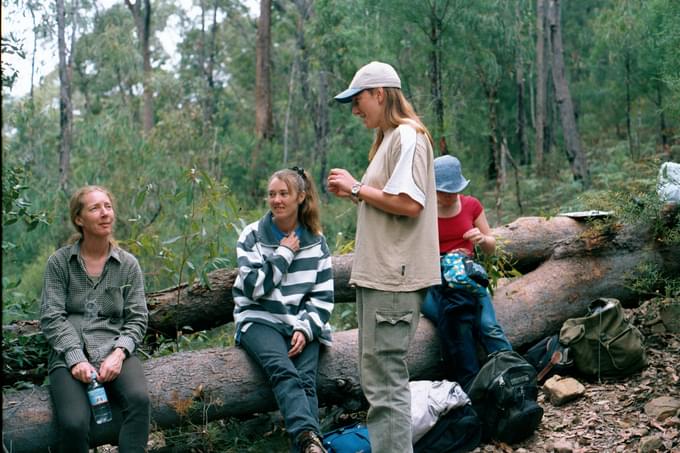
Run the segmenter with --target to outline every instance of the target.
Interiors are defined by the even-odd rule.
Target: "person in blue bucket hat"
[[[495,253],[496,242],[489,225],[481,202],[473,196],[460,193],[469,185],[470,181],[464,177],[459,159],[451,155],[443,155],[434,160],[435,183],[437,194],[439,249],[442,260],[450,253],[461,253],[471,258],[475,258],[475,246],[485,254]],[[502,350],[511,350],[512,347],[503,330],[497,321],[491,297],[487,289],[466,295],[475,298],[477,303],[476,311],[479,339],[488,354]],[[429,319],[436,323],[442,312],[440,304],[446,304],[453,292],[466,290],[449,288],[442,276],[442,284],[430,288],[422,308],[422,313]],[[468,363],[457,363],[462,369],[458,376],[472,377],[478,368],[474,352],[470,352]]]

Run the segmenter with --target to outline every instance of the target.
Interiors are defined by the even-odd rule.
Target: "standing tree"
[[[535,146],[535,162],[540,175],[543,171],[543,161],[545,141],[545,129],[547,109],[547,82],[548,68],[545,56],[545,46],[546,38],[545,34],[546,26],[546,17],[545,4],[546,0],[536,0],[536,96],[535,119],[535,131],[536,135]]]
[[[451,0],[446,0],[442,1],[433,1],[429,2],[429,13],[427,17],[429,24],[429,30],[426,30],[430,42],[429,57],[429,65],[430,89],[435,118],[434,137],[438,144],[440,154],[448,154],[449,152],[446,140],[444,125],[444,105],[442,85],[442,34],[444,33],[449,14],[454,8],[451,7]]]
[[[151,86],[151,78],[152,74],[150,45],[151,25],[151,7],[150,0],[137,0],[134,4],[129,0],[124,0],[132,14],[135,22],[143,63],[143,129],[146,136],[150,133],[154,124],[153,99],[153,92]]]
[[[575,180],[580,181],[586,189],[590,184],[589,168],[586,156],[582,148],[580,136],[577,126],[573,104],[566,76],[566,71],[563,54],[563,47],[560,20],[560,0],[550,0],[548,20],[550,25],[553,63],[552,73],[555,92],[555,101],[559,109],[567,157]]]
[[[68,190],[68,182],[70,170],[70,158],[73,139],[73,112],[71,82],[76,29],[75,13],[77,6],[76,1],[72,5],[72,34],[71,47],[67,55],[66,40],[65,36],[66,30],[66,14],[64,4],[64,0],[57,0],[56,4],[57,10],[58,42],[59,68],[60,92],[60,130],[59,153],[59,188],[65,192]]]
[[[255,117],[256,134],[259,139],[270,140],[273,136],[272,102],[271,85],[271,0],[261,0],[260,5],[260,14],[258,22],[256,45],[256,53],[255,98],[256,106]]]

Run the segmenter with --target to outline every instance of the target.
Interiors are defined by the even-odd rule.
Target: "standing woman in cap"
[[[357,287],[356,299],[359,328],[359,362],[362,389],[370,405],[367,418],[372,450],[377,453],[412,452],[409,377],[405,356],[418,324],[420,309],[428,287],[440,283],[440,277],[437,235],[437,210],[433,163],[432,139],[427,129],[403,95],[399,77],[391,65],[374,61],[358,70],[348,89],[334,97],[338,102],[352,103],[352,113],[362,119],[366,128],[375,130],[375,138],[368,155],[369,165],[359,181],[345,169],[332,169],[328,178],[329,191],[339,197],[348,198],[358,204],[354,262],[349,283]]]

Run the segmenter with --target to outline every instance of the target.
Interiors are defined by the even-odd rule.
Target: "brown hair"
[[[284,169],[277,171],[270,177],[269,182],[276,178],[284,182],[289,191],[297,193],[305,192],[305,198],[298,208],[298,221],[314,234],[322,234],[322,229],[320,220],[319,201],[319,197],[313,181],[307,171],[301,168],[295,167],[289,169]]]
[[[429,141],[433,146],[433,140],[428,130],[417,114],[409,101],[404,96],[400,88],[383,87],[385,95],[384,117],[384,121],[390,128],[394,128],[402,124],[410,124],[420,133],[425,134]],[[369,152],[369,161],[373,159],[384,137],[384,132],[378,127],[376,134],[375,139]]]
[[[83,230],[81,226],[76,223],[76,219],[80,214],[84,206],[83,198],[86,194],[97,191],[104,193],[109,199],[114,207],[115,212],[115,199],[109,190],[101,186],[94,185],[82,186],[74,192],[71,197],[69,203],[69,210],[71,222],[76,231],[69,239],[68,243],[75,243],[83,237]],[[115,240],[111,236],[110,241],[113,245],[117,244]]]

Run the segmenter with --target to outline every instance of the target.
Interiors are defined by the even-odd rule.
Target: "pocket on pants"
[[[386,352],[406,354],[410,340],[410,332],[414,314],[410,311],[376,311],[376,335],[375,342],[377,350]]]

